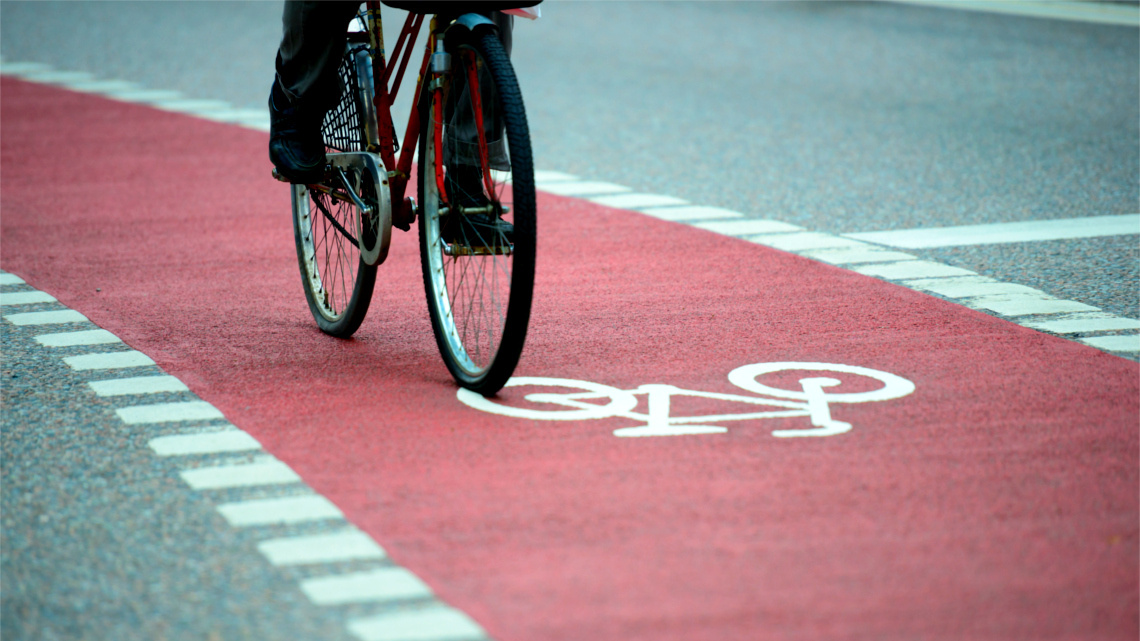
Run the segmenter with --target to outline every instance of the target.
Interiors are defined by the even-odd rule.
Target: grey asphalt
[[[1140,212],[1140,38],[1135,28],[945,10],[886,3],[546,3],[541,21],[516,23],[514,60],[528,108],[537,166],[836,233]],[[8,638],[338,638],[341,620],[310,605],[297,591],[295,577],[265,566],[244,533],[221,526],[208,501],[185,490],[172,467],[149,454],[143,434],[113,424],[110,403],[91,398],[80,378],[29,341],[32,331],[3,324],[3,637]],[[28,3],[6,0],[0,4],[0,53],[6,61],[36,61],[255,108],[263,108],[280,33],[280,3]],[[1140,319],[1140,248],[1136,235],[1112,238],[923,250],[914,253]]]

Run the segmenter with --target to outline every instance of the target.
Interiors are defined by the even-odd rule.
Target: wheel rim
[[[427,234],[429,278],[437,314],[447,348],[459,368],[468,376],[479,377],[491,367],[502,339],[509,304],[513,272],[513,255],[506,249],[487,255],[447,255],[442,237],[442,225],[457,222],[439,214],[441,205],[439,190],[432,176],[423,179],[422,203]],[[504,210],[503,219],[510,222],[513,203],[510,172],[491,170],[492,202],[501,205]],[[473,226],[466,225],[462,236],[469,251],[478,251],[479,247],[496,246],[494,242],[487,243]],[[427,157],[439,162],[436,148],[434,119],[429,118],[425,142]],[[448,135],[446,126],[442,135]]]
[[[294,185],[294,200],[296,204],[305,271],[317,309],[330,323],[339,320],[346,312],[351,302],[359,271],[359,247],[337,228],[337,224],[355,238],[360,232],[359,212],[355,206],[311,191],[304,185]],[[318,197],[332,218],[325,215],[314,201]]]

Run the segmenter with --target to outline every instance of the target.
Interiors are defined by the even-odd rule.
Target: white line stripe
[[[736,218],[744,218],[743,214],[736,211],[715,207],[699,206],[680,206],[676,207],[646,208],[639,210],[645,214],[663,220],[676,222],[698,220],[714,220]]]
[[[193,489],[198,490],[296,483],[302,480],[289,466],[278,460],[267,460],[259,462],[184,470],[179,473],[185,482]]]
[[[976,275],[975,272],[931,261],[913,260],[895,263],[858,265],[849,268],[855,271],[867,275],[891,280]]]
[[[354,529],[336,533],[289,537],[268,540],[258,543],[257,547],[273,566],[287,566],[338,562],[356,560],[382,559],[386,557],[386,553],[373,539],[363,532]]]
[[[174,376],[164,375],[162,376],[150,376],[115,379],[88,382],[88,386],[92,388],[97,396],[105,397],[126,395],[145,394],[169,392],[183,392],[188,391],[188,387]]]
[[[1091,346],[1108,351],[1125,352],[1140,352],[1140,335],[1119,335],[1115,336],[1106,336],[1082,338],[1081,342],[1085,343]]]
[[[533,175],[536,183],[548,183],[553,182],[576,181],[580,180],[578,176],[555,171],[535,170]]]
[[[136,406],[117,409],[116,412],[122,421],[128,425],[207,420],[220,419],[225,417],[220,411],[205,401],[189,401]]]
[[[553,194],[567,196],[583,196],[619,193],[632,191],[630,188],[612,183],[588,181],[568,181],[564,182],[546,182],[537,184],[538,189]]]
[[[1044,292],[1027,286],[997,281],[987,277],[974,277],[940,278],[909,280],[901,282],[906,286],[915,289],[928,291],[951,298],[962,298],[988,296],[1021,294],[1033,296],[1048,296]]]
[[[343,513],[325,497],[318,495],[253,500],[229,503],[218,506],[217,510],[233,527],[294,523],[320,520],[343,519]]]
[[[261,449],[261,445],[249,434],[240,430],[227,430],[227,431],[164,436],[151,439],[148,444],[155,453],[160,456],[192,455],[244,451]]]
[[[181,98],[182,99],[166,100],[153,102],[151,106],[158,109],[175,112],[194,114],[200,112],[205,112],[223,110],[233,110],[231,103],[215,100],[208,100]]]
[[[486,634],[480,626],[464,613],[445,605],[439,605],[415,610],[398,610],[383,614],[349,620],[347,626],[350,632],[362,641],[478,641],[486,638]]]
[[[753,236],[744,237],[748,241],[786,251],[794,252],[821,249],[868,249],[872,247],[861,242],[824,233],[810,232],[798,232],[794,233]]]
[[[6,292],[0,293],[0,305],[20,305],[41,303],[56,302],[55,298],[46,292],[36,291],[25,291],[21,292]]]
[[[876,248],[869,247],[865,248],[839,249],[812,250],[803,252],[802,255],[817,260],[837,265],[884,262],[894,262],[917,259],[912,255],[901,252],[882,250]]]
[[[1136,27],[1140,25],[1140,15],[1133,6],[1115,3],[1078,1],[1070,2],[1053,0],[1046,2],[1022,0],[894,0],[901,3],[942,8],[1052,19],[1065,20]]]
[[[1099,308],[1074,301],[1047,297],[1023,295],[1004,295],[1002,296],[987,296],[976,298],[966,299],[963,304],[976,309],[987,309],[1006,316],[1014,316],[1076,312],[1099,311]]]
[[[58,311],[32,312],[4,315],[5,319],[17,326],[76,323],[89,322],[87,318],[78,312],[73,310],[62,310]]]
[[[1110,317],[1106,318],[1089,318],[1054,320],[1024,323],[1025,326],[1055,333],[1078,333],[1103,331],[1135,330],[1140,329],[1140,321],[1122,317]]]
[[[33,72],[45,71],[52,68],[47,64],[33,62],[4,62],[0,64],[0,73],[14,75],[22,75]]]
[[[89,73],[76,71],[66,71],[56,70],[49,67],[39,70],[30,70],[20,74],[24,79],[40,83],[53,84],[64,84],[70,82],[78,82],[92,80],[93,76]]]
[[[137,83],[121,80],[110,79],[108,80],[94,80],[82,82],[73,82],[67,84],[67,88],[77,91],[81,91],[91,93],[99,93],[131,91],[142,89]]]
[[[38,335],[33,338],[42,345],[49,347],[66,347],[117,343],[122,341],[110,331],[100,329],[71,332],[54,333]]]
[[[24,280],[14,274],[8,273],[0,273],[0,285],[14,285],[25,284]]]
[[[1032,221],[893,231],[869,232],[846,234],[848,237],[884,245],[907,248],[924,248],[1029,242],[1140,234],[1140,214],[1101,216],[1072,219]]]
[[[431,597],[433,592],[425,583],[409,571],[398,566],[342,575],[312,578],[301,581],[300,588],[313,603],[325,606],[372,602],[386,602]]]
[[[656,207],[676,205],[685,205],[689,202],[675,197],[651,194],[635,193],[591,197],[586,200],[605,206],[626,209],[634,209],[646,207]]]
[[[154,361],[141,352],[133,351],[90,354],[66,357],[61,360],[73,369],[78,371],[104,369],[114,369],[138,367],[155,365]]]
[[[742,236],[756,234],[766,234],[782,232],[793,232],[802,231],[803,228],[779,221],[769,220],[750,219],[744,220],[694,222],[692,226],[721,234],[732,236]]]
[[[143,103],[166,100],[174,100],[183,96],[179,91],[147,89],[138,89],[136,90],[116,91],[106,92],[106,96],[123,101]]]

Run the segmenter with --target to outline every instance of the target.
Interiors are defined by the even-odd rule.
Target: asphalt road
[[[562,171],[834,233],[1136,213],[1140,208],[1140,43],[1133,28],[875,3],[546,3],[541,21],[516,23],[514,60],[527,103],[538,168]],[[255,562],[254,542],[240,531],[197,530],[213,508],[184,494],[174,469],[150,458],[142,440],[107,423],[104,405],[91,405],[74,373],[42,360],[27,331],[4,326],[4,634],[13,638],[98,638],[105,630],[83,622],[121,621],[115,638],[337,638],[341,621],[295,594],[275,588],[282,575]],[[6,60],[34,61],[261,109],[281,28],[278,3],[28,3],[0,2],[0,54]],[[1140,249],[1134,236],[914,251],[920,257],[945,262],[1140,319]],[[130,471],[128,482],[109,485],[71,480],[106,477],[111,469]],[[259,611],[286,613],[271,621],[255,615]],[[107,580],[135,575],[132,585]],[[123,539],[120,527],[141,533]],[[94,525],[76,532],[80,519]]]

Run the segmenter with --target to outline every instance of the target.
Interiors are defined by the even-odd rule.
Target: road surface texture
[[[3,636],[15,639],[856,639],[1136,639],[1140,614],[1140,446],[1136,351],[1106,352],[1074,339],[1123,333],[1045,334],[1020,317],[982,310],[730,234],[556,193],[556,180],[539,197],[539,261],[532,329],[516,375],[531,381],[484,402],[458,392],[439,359],[425,311],[414,235],[396,237],[368,319],[351,341],[317,332],[298,286],[287,190],[269,178],[265,132],[21,79],[6,72],[0,83],[3,313]],[[783,221],[825,235],[1137,214],[1140,100],[1136,28],[889,4],[548,4],[539,22],[517,24],[515,58],[531,118],[539,167],[742,213],[732,220]],[[279,29],[279,4],[66,4],[0,3],[2,61],[32,61],[250,109],[261,108]],[[1105,311],[1105,320],[1138,318],[1136,234],[905,250],[922,261],[950,264]],[[600,390],[597,408],[556,420],[526,394]],[[622,438],[665,428],[690,434]]]

